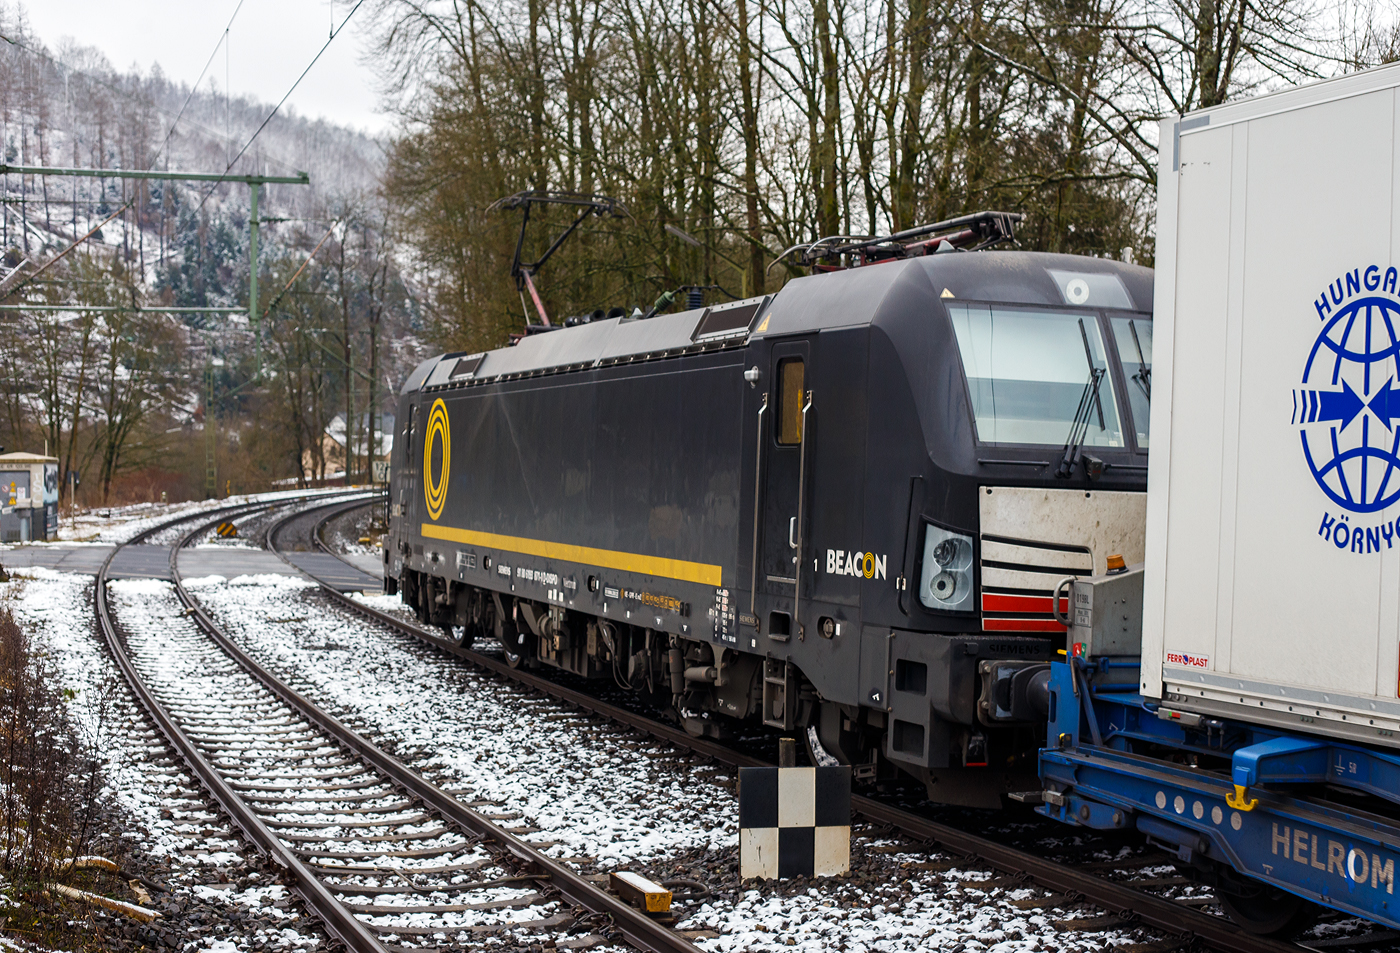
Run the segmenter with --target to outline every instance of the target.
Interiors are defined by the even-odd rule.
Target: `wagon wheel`
[[[1222,907],[1241,929],[1252,934],[1285,937],[1292,936],[1312,925],[1321,909],[1317,905],[1272,886],[1258,882],[1225,884],[1222,880],[1216,891]]]

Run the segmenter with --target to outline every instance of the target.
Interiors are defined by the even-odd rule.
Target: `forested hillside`
[[[89,502],[155,494],[198,495],[205,491],[207,456],[213,455],[218,491],[263,488],[271,479],[320,479],[341,464],[324,460],[322,434],[337,414],[364,425],[370,405],[391,411],[389,397],[423,350],[394,243],[391,217],[379,190],[387,143],[345,128],[280,110],[239,156],[273,105],[225,95],[207,84],[196,93],[161,76],[119,72],[91,49],[50,46],[25,28],[22,11],[9,9],[0,22],[0,132],[7,165],[309,176],[310,185],[263,185],[260,195],[259,342],[248,320],[250,186],[244,183],[8,174],[0,177],[0,236],[8,280],[0,318],[0,377],[4,398],[0,441],[8,450],[49,451],[80,478],[79,498]],[[91,237],[39,274],[39,269],[96,228]],[[236,311],[151,311],[154,307],[227,308]],[[66,310],[16,307],[21,303],[65,306]],[[295,283],[279,296],[290,276],[305,264]],[[363,474],[368,464],[361,458],[350,467]]]

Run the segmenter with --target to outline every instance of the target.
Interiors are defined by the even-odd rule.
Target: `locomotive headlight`
[[[945,567],[949,565],[956,559],[959,547],[954,539],[944,539],[934,547],[933,556],[934,561],[941,567]],[[944,573],[939,576],[948,576]]]
[[[972,537],[930,525],[926,527],[919,597],[924,606],[932,609],[950,611],[969,611],[972,607],[973,588],[972,567],[974,550]]]
[[[957,581],[954,575],[945,571],[939,573],[933,578],[930,588],[933,595],[940,601],[947,602],[953,598],[957,590]]]

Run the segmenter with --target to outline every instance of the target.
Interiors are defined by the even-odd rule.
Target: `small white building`
[[[353,441],[347,439],[346,417],[342,414],[336,415],[324,431],[322,437],[322,453],[327,476],[344,473],[346,465],[346,442],[353,442],[352,451],[357,463],[363,461],[368,443],[371,416],[366,413],[361,415],[358,431],[353,436]],[[389,413],[377,414],[373,422],[376,428],[373,460],[379,462],[387,462],[393,448],[395,416]],[[310,450],[305,450],[302,459],[302,472],[309,476],[314,473],[314,461]]]
[[[58,527],[58,513],[59,463],[58,458],[27,453],[0,454],[0,542],[23,542],[56,538]]]

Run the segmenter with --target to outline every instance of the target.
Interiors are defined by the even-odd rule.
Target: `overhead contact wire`
[[[167,134],[149,168],[153,167],[168,144],[179,122],[198,89],[214,60],[220,47],[226,44],[229,32],[233,23],[241,9],[245,0],[239,0],[237,5],[205,65],[192,87],[189,94],[175,117]]]
[[[245,153],[288,99],[330,45],[340,34],[365,0],[358,0],[337,29],[333,30],[327,40],[306,67],[248,140],[232,158],[218,180],[213,183],[206,192],[195,212],[197,216],[215,190],[225,179],[235,164]]]
[[[306,259],[298,268],[284,286],[271,301],[263,313],[262,319],[266,320],[272,310],[286,294],[303,271],[311,262],[318,251],[340,223],[337,219],[329,228],[309,254]]]

